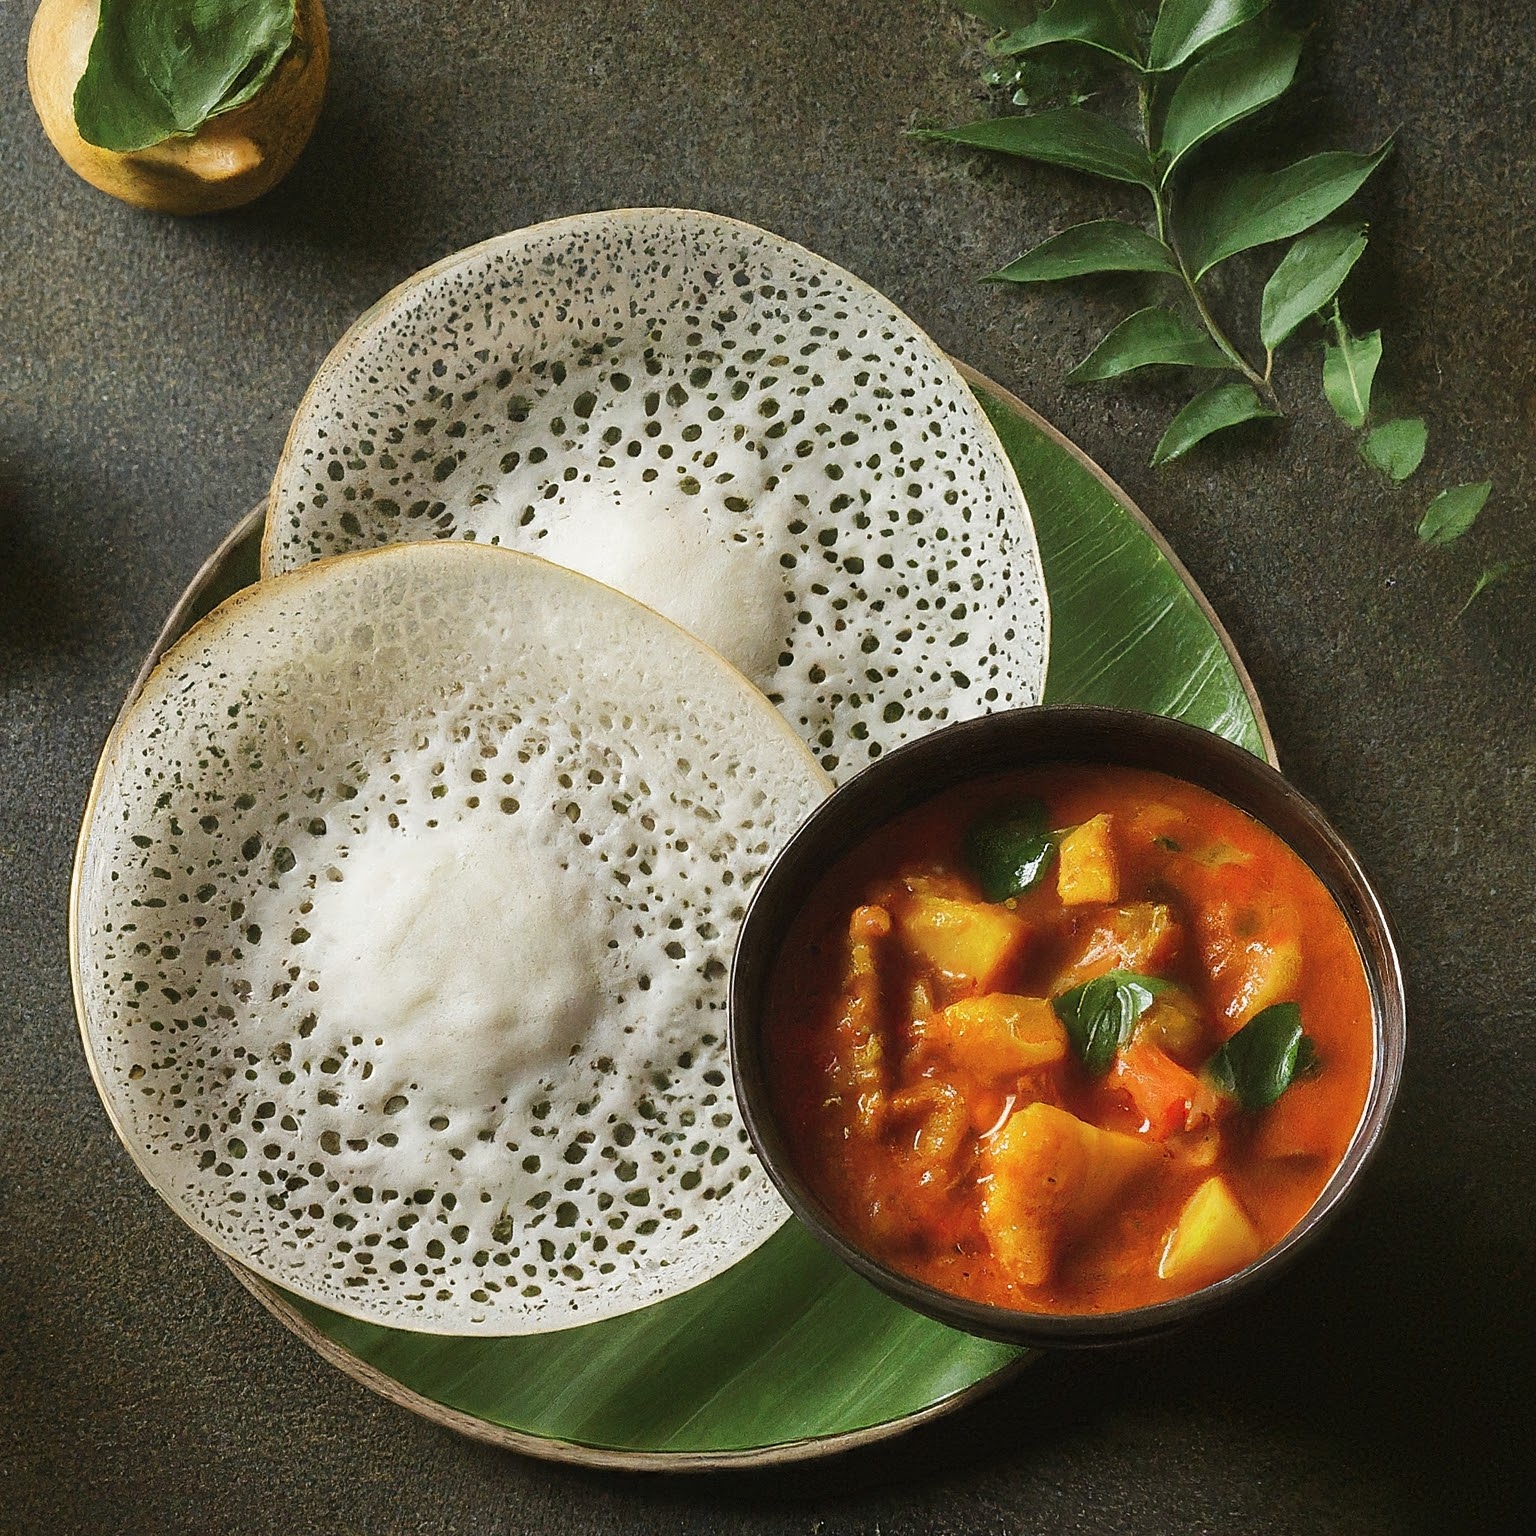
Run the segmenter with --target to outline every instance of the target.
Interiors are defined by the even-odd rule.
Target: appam
[[[348,1315],[426,1332],[518,1334],[583,1324],[645,1306],[711,1278],[763,1241],[786,1214],[752,1153],[728,1082],[723,982],[745,897],[773,853],[829,784],[790,726],[742,676],[669,621],[599,583],[535,558],[447,542],[401,546],[324,561],[245,590],[196,626],[169,652],[121,719],[103,756],[83,830],[71,915],[76,999],[91,1068],[117,1131],[149,1181],[204,1237],[270,1281]]]
[[[450,257],[410,279],[367,312],[325,361],[299,407],[272,484],[262,557],[268,575],[339,552],[400,541],[461,539],[532,552],[581,570],[650,604],[713,645],[769,694],[838,778],[892,746],[950,720],[1040,701],[1048,646],[1048,605],[1032,524],[1015,474],[977,402],[949,360],[897,307],[857,278],[799,246],[746,224],[695,211],[644,209],[585,214],[502,236]]]

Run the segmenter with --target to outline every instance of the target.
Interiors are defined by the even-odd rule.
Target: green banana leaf
[[[1029,1353],[955,1332],[890,1301],[828,1254],[793,1221],[749,1258],[709,1284],[634,1314],[558,1333],[524,1338],[441,1337],[395,1330],[344,1317],[235,1270],[260,1299],[323,1354],[380,1391],[456,1428],[535,1454],[608,1466],[671,1467],[776,1461],[817,1454],[901,1430],[1000,1382],[1030,1359]],[[1020,403],[974,375],[968,375],[1016,468],[1034,516],[1050,595],[1053,633],[1046,701],[1120,705],[1181,716],[1263,755],[1273,750],[1240,662],[1194,587],[1147,521],[1086,458]],[[231,541],[198,597],[172,617],[168,630],[184,627],[254,575],[258,529]]]

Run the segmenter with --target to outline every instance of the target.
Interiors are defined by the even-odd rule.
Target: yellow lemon
[[[141,150],[120,152],[93,145],[79,135],[74,116],[74,90],[85,68],[98,20],[99,0],[41,0],[30,32],[27,76],[33,103],[47,135],[65,162],[90,184],[134,206],[175,214],[203,213],[239,206],[265,193],[287,173],[308,140],[323,102],[329,62],[328,33],[321,0],[297,0],[294,43],[264,86],[246,104],[211,118],[192,136],[175,136]]]

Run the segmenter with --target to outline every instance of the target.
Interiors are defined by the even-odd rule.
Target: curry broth
[[[1274,833],[1206,790],[1160,774],[1122,767],[1069,765],[1029,771],[954,788],[882,829],[825,874],[791,929],[776,965],[765,1051],[771,1095],[798,1170],[850,1237],[892,1267],[945,1291],[1004,1306],[1059,1312],[1105,1312],[1161,1301],[1206,1282],[1159,1277],[1159,1259],[1186,1202],[1213,1173],[1221,1174],[1266,1250],[1306,1214],[1346,1150],[1363,1112],[1373,1067],[1373,1014],[1365,972],[1348,926],[1316,875]],[[1295,940],[1301,961],[1286,990],[1316,1051],[1317,1066],[1266,1109],[1241,1111],[1219,1102],[1208,1124],[1159,1137],[1116,1071],[1092,1079],[1070,1051],[1058,1062],[1008,1071],[933,1040],[932,1014],[978,992],[1044,999],[1115,965],[1092,955],[1098,934],[1128,910],[1170,913],[1172,929],[1148,944],[1153,963],[1133,966],[1171,983],[1195,1003],[1199,1020],[1166,1053],[1190,1073],[1248,1017],[1244,964]],[[910,899],[909,886],[981,903],[961,850],[967,830],[993,807],[1028,797],[1044,801],[1051,829],[1069,829],[1107,813],[1119,883],[1114,901],[1063,906],[1052,867],[1037,886],[1004,903],[1023,937],[988,984],[933,971],[891,932],[871,939],[879,998],[878,1091],[860,1096],[849,1091],[850,918]],[[1085,1230],[1057,1233],[1044,1278],[999,1260],[997,1220],[984,1230],[983,1203],[996,1197],[992,1142],[1029,1103],[1049,1104],[1093,1126],[1153,1144],[1158,1155]]]

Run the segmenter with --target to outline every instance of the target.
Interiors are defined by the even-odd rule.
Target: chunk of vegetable
[[[898,1123],[911,1122],[913,1132],[911,1146],[918,1158],[931,1169],[948,1165],[962,1149],[970,1131],[969,1116],[965,1097],[953,1083],[929,1080],[921,1082],[892,1094],[889,1104],[891,1118]]]
[[[1233,1028],[1275,1003],[1297,995],[1302,961],[1294,913],[1282,909],[1240,910],[1225,901],[1202,913],[1200,923],[1200,951],[1221,1003],[1221,1011]]]
[[[1005,908],[932,896],[914,896],[899,904],[894,917],[900,942],[910,956],[951,979],[970,981],[979,992],[994,990],[1007,966],[1016,957],[1028,934],[1024,922]]]
[[[1133,1037],[1139,1040],[1144,1039],[1175,1056],[1185,1055],[1199,1046],[1205,1037],[1205,1029],[1198,1002],[1185,988],[1170,984],[1164,991],[1160,992],[1136,1024]]]
[[[849,918],[848,951],[842,1010],[833,1027],[837,1050],[836,1079],[853,1101],[853,1128],[866,1136],[877,1134],[883,1122],[888,1071],[881,1015],[881,986],[876,949],[892,928],[887,909],[872,904],[857,908]]]
[[[1204,1181],[1186,1203],[1166,1241],[1158,1269],[1159,1278],[1189,1288],[1200,1286],[1238,1271],[1258,1257],[1265,1244],[1224,1179],[1214,1175]]]
[[[983,1149],[979,1223],[999,1263],[1023,1284],[1040,1285],[1049,1281],[1061,1245],[1090,1228],[1131,1181],[1155,1167],[1161,1156],[1156,1146],[1139,1138],[1097,1128],[1052,1105],[1036,1102],[1014,1113]]]
[[[954,1002],[927,1022],[923,1038],[942,1043],[959,1062],[978,1076],[1000,1078],[1061,1060],[1067,1052],[1066,1034],[1047,1000],[1001,993],[990,993]]]
[[[1133,843],[1142,844],[1149,842],[1155,843],[1165,852],[1178,851],[1199,833],[1186,811],[1163,802],[1154,801],[1130,809],[1129,834]]]
[[[1163,903],[1137,902],[1107,909],[1077,944],[1067,963],[1050,988],[1053,996],[1114,969],[1154,975],[1167,969],[1182,943],[1182,932],[1172,909]]]
[[[1212,1117],[1218,1099],[1214,1091],[1148,1039],[1138,1037],[1116,1055],[1109,1080],[1142,1117],[1144,1134],[1160,1141],[1175,1131],[1191,1129]]]
[[[1234,1024],[1248,1020],[1274,1004],[1295,996],[1301,971],[1301,952],[1299,942],[1292,937],[1269,943],[1253,942],[1245,946],[1231,999],[1225,1011]]]
[[[1111,834],[1111,816],[1102,812],[1062,836],[1058,845],[1057,884],[1058,895],[1064,905],[1105,904],[1116,902],[1119,895],[1119,869]]]

